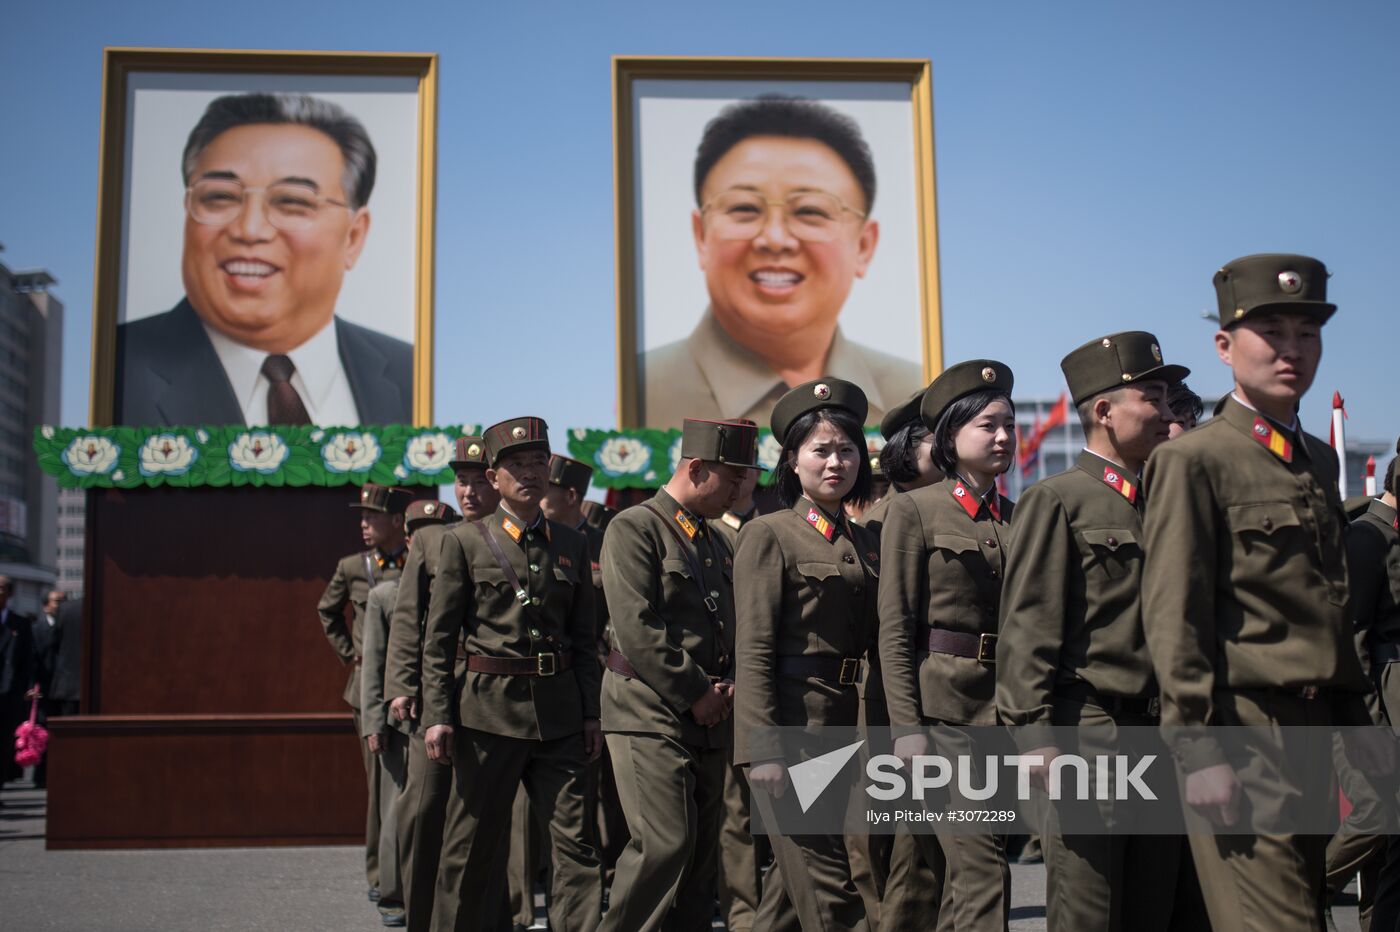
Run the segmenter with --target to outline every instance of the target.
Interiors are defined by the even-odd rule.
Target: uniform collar
[[[1125,468],[1086,448],[1081,453],[1075,466],[1123,496],[1131,504],[1136,506],[1141,496],[1140,481],[1138,476]]]
[[[687,341],[687,345],[721,410],[725,412],[750,412],[770,395],[775,399],[790,388],[764,359],[731,339],[717,321],[712,308],[708,308]],[[834,333],[825,370],[863,387],[871,409],[885,410],[886,405],[878,386],[878,381],[862,353],[846,339],[838,325]]]
[[[843,529],[845,520],[844,515],[840,518],[833,517],[823,508],[805,496],[801,496],[792,506],[792,510],[809,526],[829,542],[834,542],[838,532]]]
[[[994,481],[981,496],[973,492],[971,486],[965,483],[961,477],[955,474],[947,479],[950,494],[974,521],[984,506],[996,521],[1001,521],[1001,505],[1000,494]]]
[[[1217,415],[1268,450],[1273,456],[1285,463],[1291,463],[1299,447],[1298,441],[1301,436],[1301,428],[1296,418],[1294,427],[1286,428],[1246,404],[1232,393],[1221,402],[1217,409]]]
[[[406,548],[401,547],[390,553],[376,547],[372,552],[372,557],[381,570],[390,564],[402,570],[406,555]]]
[[[698,537],[703,536],[704,526],[704,519],[679,504],[663,487],[657,491],[655,498],[665,519],[670,521],[685,534],[687,539],[693,541]]]
[[[495,515],[499,526],[514,542],[519,543],[526,532],[539,531],[549,538],[548,524],[541,510],[535,521],[528,525],[520,518],[512,513],[503,501],[498,507]]]
[[[1397,526],[1397,510],[1383,501],[1378,497],[1369,502],[1367,511],[1394,529],[1400,530]]]

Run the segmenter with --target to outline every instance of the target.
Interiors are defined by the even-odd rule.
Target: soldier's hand
[[[1049,791],[1051,765],[1061,752],[1057,746],[1046,746],[1025,752],[1023,757],[1038,756],[1043,759],[1043,763],[1038,765],[1029,765],[1027,769],[1031,782],[1042,789]]]
[[[692,705],[690,711],[697,723],[702,726],[708,727],[718,723],[728,716],[729,710],[728,703],[722,690],[716,686],[712,686],[698,699]]]
[[[368,736],[366,740],[369,752],[377,755],[382,753],[384,744],[380,734],[376,733]]]
[[[786,791],[787,783],[787,770],[779,761],[770,761],[751,766],[748,777],[751,788],[761,790],[776,798],[781,798]]]
[[[1232,826],[1238,821],[1239,813],[1238,803],[1241,786],[1232,767],[1226,762],[1187,774],[1184,792],[1186,802],[1217,824]]]
[[[450,765],[452,748],[453,732],[452,725],[435,725],[428,729],[425,735],[425,748],[429,759],[443,765]]]
[[[589,762],[597,760],[603,750],[604,742],[600,721],[596,719],[583,719],[583,734],[586,754],[587,752]]]
[[[412,697],[403,696],[392,699],[389,707],[390,713],[396,720],[401,722],[417,717],[415,708],[416,702]]]
[[[917,733],[899,737],[895,741],[893,747],[893,753],[907,768],[911,766],[912,757],[927,755],[929,745],[928,738],[925,734]]]

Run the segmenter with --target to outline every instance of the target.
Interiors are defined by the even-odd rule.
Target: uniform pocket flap
[[[1286,502],[1265,502],[1227,507],[1227,520],[1232,530],[1239,532],[1252,531],[1271,534],[1282,528],[1300,526],[1300,520],[1292,505]]]
[[[556,579],[572,584],[577,584],[577,576],[574,570],[570,568],[555,564],[553,568],[554,575]]]
[[[977,551],[980,549],[978,541],[974,539],[957,535],[941,534],[935,534],[932,539],[932,547],[958,553]]]
[[[840,575],[840,568],[834,564],[819,562],[797,562],[796,567],[798,572],[804,576],[819,579],[824,579]]]
[[[490,585],[508,585],[509,582],[505,574],[498,566],[492,565],[473,568],[472,573],[473,580],[478,583],[482,583]]]
[[[1115,552],[1121,547],[1127,545],[1138,545],[1136,533],[1130,529],[1108,528],[1083,530],[1082,534],[1086,542],[1091,546],[1102,547]]]
[[[662,564],[662,569],[663,573],[675,573],[690,579],[694,575],[687,560],[681,559],[663,559]]]

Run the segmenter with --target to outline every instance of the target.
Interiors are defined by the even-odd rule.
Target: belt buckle
[[[530,597],[528,591],[523,587],[516,590],[515,594],[517,601],[519,601],[522,606],[529,606],[530,602]]]
[[[544,677],[553,676],[557,673],[556,655],[553,653],[541,653],[536,656],[537,666],[537,675]]]
[[[981,663],[990,664],[996,663],[995,651],[998,637],[996,634],[982,633],[979,637],[976,660]]]
[[[1319,693],[1319,688],[1315,685],[1310,685],[1299,688],[1298,695],[1301,699],[1308,700],[1316,699]]]
[[[847,658],[842,658],[838,677],[838,684],[845,686],[856,685],[859,681],[861,661],[859,659]]]

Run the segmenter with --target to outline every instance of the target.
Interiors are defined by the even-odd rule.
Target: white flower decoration
[[[122,470],[118,469],[112,473],[112,477],[113,481],[119,482],[124,480],[125,476]]]
[[[102,475],[112,472],[122,448],[103,436],[84,435],[75,438],[61,454],[61,459],[75,475],[91,474]]]
[[[407,444],[402,465],[408,470],[415,470],[425,473],[435,473],[445,469],[451,460],[455,450],[454,442],[441,432],[421,434],[411,439]]]
[[[622,436],[615,436],[604,441],[595,455],[595,461],[607,476],[618,476],[644,474],[649,467],[652,453],[650,448],[638,439]]]
[[[232,468],[241,472],[255,472],[266,475],[276,472],[289,456],[290,450],[278,434],[267,431],[254,431],[240,434],[229,447],[229,457]]]
[[[339,473],[365,471],[371,468],[380,458],[382,449],[373,434],[366,432],[344,432],[333,434],[321,451],[325,466],[330,472]]]
[[[198,452],[185,436],[168,433],[151,435],[145,441],[139,453],[139,470],[142,475],[147,476],[162,474],[177,476],[186,473],[198,456]]]
[[[673,474],[678,470],[680,462],[683,437],[677,437],[671,446],[669,452],[669,462],[671,471]]]
[[[766,433],[760,442],[757,453],[757,459],[759,464],[768,470],[776,469],[781,453],[781,445],[772,433]]]
[[[209,441],[210,437],[209,433],[202,428],[196,431],[196,437],[200,443],[206,443]]]
[[[319,428],[313,431],[312,431],[309,437],[312,442],[320,442],[324,437],[324,431]]]
[[[408,477],[408,469],[403,465],[401,464],[396,466],[394,472],[395,476],[401,480],[406,480]]]
[[[44,439],[53,439],[55,432],[54,427],[50,425],[44,425],[41,429],[41,434]]]

